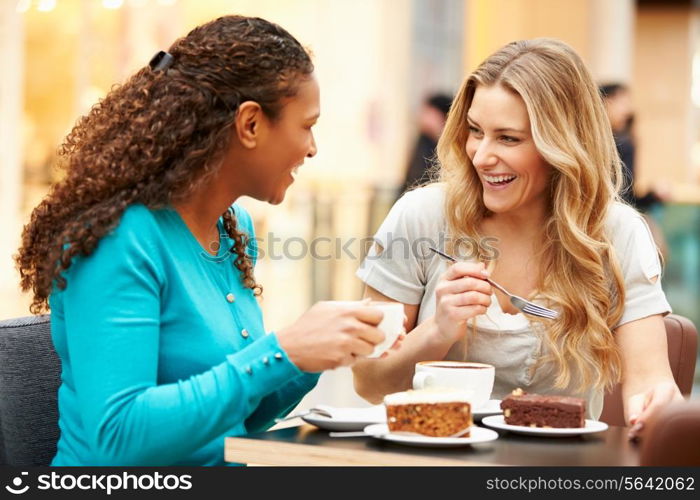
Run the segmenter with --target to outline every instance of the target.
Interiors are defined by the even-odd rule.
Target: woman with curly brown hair
[[[223,465],[224,437],[263,430],[295,406],[316,383],[320,371],[350,364],[359,356],[369,355],[384,335],[376,328],[382,312],[364,305],[353,307],[317,303],[291,326],[266,335],[256,296],[262,291],[252,274],[256,255],[251,217],[233,201],[245,195],[274,204],[281,202],[297,168],[317,151],[311,130],[319,115],[319,91],[310,57],[296,39],[279,26],[258,18],[226,16],[197,27],[99,102],[71,131],[61,149],[68,172],[34,211],[17,258],[23,289],[34,291],[32,310],[36,313],[51,307],[52,336],[64,370],[58,396],[61,434],[53,465]]]

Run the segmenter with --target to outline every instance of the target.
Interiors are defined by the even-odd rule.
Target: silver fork
[[[524,313],[547,319],[556,319],[558,316],[558,312],[548,308],[541,306],[516,295],[512,294],[500,285],[488,278],[483,278],[489,283],[507,296],[508,296],[512,305]],[[453,262],[459,262],[455,258],[444,253],[432,247],[429,247],[430,250],[446,259],[447,259]]]

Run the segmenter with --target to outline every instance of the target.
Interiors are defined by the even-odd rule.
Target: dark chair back
[[[0,320],[0,427],[1,433],[0,448],[2,464],[17,466],[48,465],[55,454],[59,436],[57,398],[57,391],[60,384],[61,364],[52,344],[49,315]]]
[[[700,466],[700,401],[686,401],[673,403],[661,409],[651,417],[644,432],[640,455],[640,466]]]
[[[667,338],[669,362],[676,383],[684,396],[689,396],[693,385],[697,355],[697,330],[695,326],[689,319],[679,315],[671,314],[664,317]],[[623,426],[627,425],[624,418],[624,409],[620,384],[617,384],[610,392],[605,395],[603,410],[600,419],[610,425]]]

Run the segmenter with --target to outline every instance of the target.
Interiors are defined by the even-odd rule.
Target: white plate
[[[481,427],[476,426],[472,426],[469,437],[432,437],[409,433],[393,433],[389,431],[387,424],[373,424],[365,427],[364,432],[372,437],[388,441],[415,446],[428,447],[455,447],[491,441],[499,437],[495,431]]]
[[[317,406],[328,411],[333,417],[327,417],[314,413],[301,417],[306,422],[325,430],[334,431],[359,431],[364,429],[368,425],[376,423],[386,423],[386,412],[384,404],[363,408],[345,408],[322,405]],[[476,423],[486,416],[501,414],[502,412],[500,405],[501,400],[489,400],[485,406],[473,412],[473,419]]]
[[[502,415],[494,415],[482,419],[482,424],[497,429],[510,431],[516,433],[532,435],[556,437],[561,437],[572,436],[602,432],[608,429],[608,425],[604,422],[587,419],[585,421],[585,427],[581,428],[544,428],[512,425],[506,424]]]
[[[363,408],[342,408],[317,405],[319,407],[328,411],[333,417],[326,417],[314,413],[301,417],[304,421],[325,430],[334,431],[359,431],[364,429],[367,425],[386,422],[386,415],[384,405],[379,405]]]

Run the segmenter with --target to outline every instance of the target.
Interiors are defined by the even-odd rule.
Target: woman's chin
[[[283,202],[285,198],[287,192],[289,188],[294,182],[294,178],[290,175],[288,178],[288,182],[284,183],[280,182],[276,187],[274,187],[266,192],[262,192],[257,196],[252,196],[257,200],[266,202],[272,205],[277,205]]]
[[[273,205],[277,205],[281,203],[284,199],[286,194],[286,189],[285,191],[274,193],[266,193],[248,194],[246,195],[256,200],[267,203]]]
[[[507,211],[507,207],[503,204],[501,203],[497,203],[489,202],[489,200],[484,200],[484,205],[487,210],[492,213],[495,214],[504,213],[502,212]]]
[[[268,203],[272,205],[277,205],[281,204],[284,199],[284,196],[280,198],[275,198],[268,200]]]
[[[288,187],[287,185],[287,187],[277,192],[268,198],[268,203],[272,205],[278,205],[282,203],[284,201]]]

